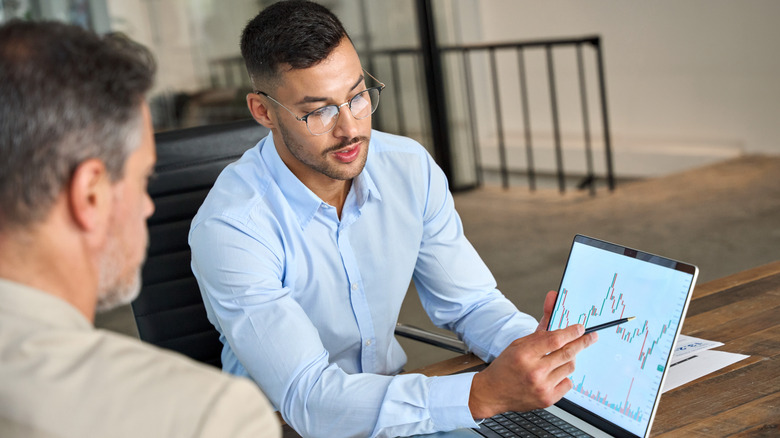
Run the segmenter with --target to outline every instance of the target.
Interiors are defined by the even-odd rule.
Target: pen
[[[635,317],[631,317],[625,318],[609,322],[591,327],[586,329],[584,333],[586,334],[591,332],[618,325],[635,319]]]

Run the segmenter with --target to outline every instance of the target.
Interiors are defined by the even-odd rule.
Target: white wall
[[[604,49],[610,122],[618,169],[641,173],[637,160],[648,155],[668,155],[670,165],[698,157],[702,161],[726,157],[743,152],[751,153],[780,154],[780,28],[780,0],[657,0],[649,2],[606,0],[559,0],[539,1],[517,0],[483,0],[478,2],[481,40],[490,42],[601,34]],[[564,108],[562,124],[565,130],[582,125],[578,111],[567,114]],[[579,136],[574,132],[564,132],[564,136]],[[519,113],[508,116],[519,118]]]

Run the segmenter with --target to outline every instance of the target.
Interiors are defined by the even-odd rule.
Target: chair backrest
[[[208,320],[197,283],[190,269],[190,251],[187,240],[190,223],[220,173],[226,165],[236,160],[248,149],[254,146],[269,131],[252,120],[157,133],[155,136],[158,160],[155,169],[157,177],[150,181],[149,192],[156,206],[155,212],[148,222],[150,244],[147,259],[142,272],[143,280],[141,293],[132,306],[140,338],[146,342],[182,353],[198,361],[221,367],[221,345],[218,333]]]

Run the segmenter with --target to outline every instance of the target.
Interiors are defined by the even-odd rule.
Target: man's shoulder
[[[426,148],[412,138],[391,134],[379,131],[373,131],[370,153],[366,166],[371,176],[380,189],[387,184],[395,187],[400,183],[410,188],[414,192],[421,191],[421,185],[429,185],[431,176],[441,173],[440,169]]]
[[[14,337],[20,338],[18,345],[10,343],[7,336],[3,337],[2,351],[9,357],[16,357],[22,362],[25,358],[13,352],[23,349],[29,358],[37,358],[39,375],[32,371],[28,374],[31,379],[46,379],[62,370],[70,370],[60,381],[65,385],[83,385],[101,391],[127,392],[126,396],[141,396],[148,392],[173,390],[174,394],[187,390],[186,386],[195,384],[207,393],[232,382],[232,378],[213,367],[199,363],[180,354],[145,343],[131,337],[103,329],[77,329],[54,326],[48,327],[27,321],[10,328]],[[89,381],[80,381],[83,376],[90,376]]]
[[[263,202],[272,183],[272,179],[261,156],[262,142],[256,146],[248,150],[241,158],[225,167],[218,176],[200,208],[196,216],[195,221],[203,220],[216,215],[224,217],[232,217],[240,220],[248,215],[257,204]]]
[[[0,395],[14,397],[16,409],[8,419],[23,427],[45,428],[71,425],[71,430],[58,430],[62,436],[78,436],[80,432],[96,436],[158,435],[161,430],[175,431],[182,436],[197,436],[204,421],[211,421],[212,411],[219,410],[227,426],[232,427],[231,411],[239,415],[249,408],[258,410],[259,415],[272,410],[255,385],[247,380],[228,376],[216,369],[128,337],[103,330],[33,330],[24,338],[26,358],[17,356],[18,362],[10,361],[0,374],[9,384],[0,389]],[[37,365],[32,368],[23,364],[25,360],[33,361]],[[19,374],[13,377],[14,370],[19,370]]]
[[[183,355],[135,340],[126,336],[103,330],[97,330],[107,344],[113,344],[102,359],[107,367],[114,369],[115,377],[128,379],[127,389],[132,392],[136,388],[148,388],[151,395],[154,386],[161,394],[177,394],[181,403],[192,399],[194,408],[199,408],[199,402],[212,406],[216,401],[239,408],[240,404],[260,405],[256,401],[261,399],[258,387],[247,379],[224,373],[219,369],[193,360]],[[235,397],[224,397],[225,392],[232,394]],[[114,357],[123,357],[123,361],[117,361]],[[135,379],[137,386],[132,384]]]
[[[367,166],[375,171],[371,173],[382,172],[382,169],[395,171],[403,169],[407,172],[415,173],[419,170],[427,173],[430,167],[436,165],[426,148],[417,141],[408,137],[392,134],[374,130],[372,133],[370,153]]]
[[[115,345],[116,351],[108,352],[112,359],[105,358],[106,366],[116,369],[114,378],[124,380],[123,389],[119,389],[117,395],[127,394],[129,399],[136,398],[138,403],[151,402],[155,400],[175,400],[182,408],[173,408],[163,414],[171,419],[171,427],[179,427],[189,419],[196,420],[186,426],[194,427],[194,434],[198,436],[256,436],[259,431],[266,436],[273,436],[273,428],[276,422],[272,407],[256,385],[248,379],[229,375],[214,367],[197,362],[180,354],[150,345],[112,332],[102,331],[106,341]],[[123,357],[121,364],[115,357]],[[150,409],[149,415],[158,415]]]
[[[398,135],[376,130],[372,130],[372,146],[376,152],[400,152],[418,156],[427,155],[428,153],[424,147],[417,141],[409,137]]]
[[[97,362],[101,362],[114,369],[117,374],[127,373],[128,375],[135,374],[134,369],[138,364],[154,362],[156,365],[141,370],[141,374],[146,373],[150,379],[167,380],[171,385],[175,385],[183,381],[198,380],[219,386],[229,382],[231,378],[212,366],[197,362],[185,356],[135,339],[130,337],[103,329],[96,329],[93,333],[96,342],[102,346],[103,352],[98,349],[94,350],[94,358]],[[116,356],[120,356],[125,359],[121,361],[112,360]]]

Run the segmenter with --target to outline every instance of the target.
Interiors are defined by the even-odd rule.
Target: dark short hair
[[[280,74],[280,68],[304,69],[315,65],[324,60],[339,44],[344,37],[349,38],[348,34],[336,16],[324,6],[308,1],[289,0],[278,2],[266,8],[247,24],[242,34],[240,46],[249,76],[255,86],[275,84]]]
[[[121,179],[126,159],[140,143],[142,102],[153,82],[155,64],[148,50],[124,37],[115,35],[102,37],[75,26],[56,22],[32,22],[12,21],[0,27],[0,158],[0,228],[11,225],[26,225],[41,219],[47,214],[61,190],[68,184],[77,166],[85,160],[95,158],[103,161],[112,180]]]

